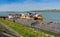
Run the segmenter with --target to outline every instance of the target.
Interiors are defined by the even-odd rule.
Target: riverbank
[[[31,10],[31,12],[60,12],[60,10],[54,9],[51,9],[47,10]]]
[[[14,30],[20,34],[25,37],[51,37],[56,36],[54,37],[59,37],[59,36],[52,34],[41,31],[37,31],[33,28],[27,27],[22,24],[17,23],[8,21],[6,20],[0,19],[0,23],[2,23],[9,27],[10,28]]]
[[[0,18],[0,23],[3,23],[10,28],[14,30],[20,34],[25,37],[50,37],[54,36],[59,37],[53,34],[50,34],[42,31],[38,31],[38,32],[34,30],[34,28],[27,27],[21,24],[16,23],[8,21],[1,19]]]
[[[27,26],[38,28],[44,30],[49,31],[55,33],[60,34],[60,23],[56,23],[51,21],[43,20],[44,21],[36,20],[32,21],[30,20],[22,19],[18,19],[14,21],[18,22],[16,23],[21,23]]]

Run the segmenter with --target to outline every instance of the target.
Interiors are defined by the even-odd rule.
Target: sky
[[[52,9],[60,9],[60,0],[0,0],[0,11],[24,11],[35,10],[39,10]]]

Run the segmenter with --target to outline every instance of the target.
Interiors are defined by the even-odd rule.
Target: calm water
[[[42,15],[45,20],[53,21],[56,22],[60,23],[60,12],[41,12]],[[0,16],[7,16],[9,14],[21,14],[18,12],[14,12],[16,13],[10,12],[12,13],[8,12],[2,12],[4,13],[0,12]]]
[[[60,23],[60,12],[43,12],[45,13],[41,13],[44,19],[46,20],[53,21],[59,23]]]

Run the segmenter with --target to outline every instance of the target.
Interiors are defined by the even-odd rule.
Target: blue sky
[[[60,9],[60,0],[0,0],[0,11],[22,11],[35,10],[39,10],[44,9],[42,10],[47,9]]]

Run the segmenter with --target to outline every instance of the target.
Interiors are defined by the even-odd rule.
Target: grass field
[[[6,20],[0,19],[0,23],[2,23],[9,27],[11,29],[12,29],[20,34],[24,37],[53,37],[55,36],[49,33],[47,33],[43,31],[38,31],[34,30],[34,28],[24,26],[23,24],[19,24],[15,22],[11,22]],[[56,36],[54,37],[58,37],[60,36]]]

